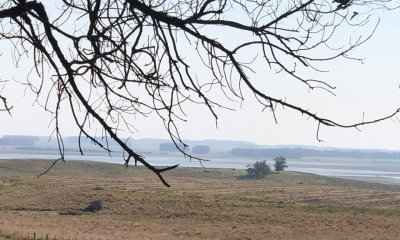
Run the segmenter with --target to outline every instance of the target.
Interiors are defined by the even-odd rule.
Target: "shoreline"
[[[357,159],[355,163],[345,159],[315,159],[287,159],[289,167],[287,171],[316,174],[322,176],[356,180],[360,181],[396,185],[400,185],[400,165],[394,161],[390,162],[384,162],[379,166],[380,162],[375,160],[363,160]],[[203,162],[205,169],[228,169],[245,170],[247,165],[261,159],[245,159],[217,158],[207,162]],[[150,157],[145,158],[156,166],[164,166],[180,164],[180,168],[203,168],[201,164],[196,161],[189,161],[189,159],[181,157],[166,156]],[[92,156],[67,155],[66,161],[83,161],[107,163],[122,165],[124,160],[120,157]],[[59,156],[46,154],[44,155],[5,153],[0,153],[0,159],[4,160],[8,159],[43,160],[55,160]],[[274,162],[270,160],[266,162],[272,167]]]

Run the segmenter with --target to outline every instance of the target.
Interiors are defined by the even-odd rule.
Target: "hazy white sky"
[[[325,80],[337,87],[334,96],[321,91],[308,92],[307,88],[292,79],[276,76],[268,80],[265,88],[281,96],[287,96],[293,101],[323,117],[331,118],[341,123],[348,124],[361,121],[364,114],[366,120],[385,116],[400,107],[400,63],[399,59],[400,47],[400,21],[398,17],[398,10],[381,14],[380,25],[372,38],[365,44],[351,54],[365,59],[364,63],[340,59],[322,66],[330,72],[321,74],[314,74],[319,78]],[[281,144],[291,144],[359,148],[380,148],[400,150],[400,122],[391,120],[360,128],[361,132],[354,129],[345,129],[321,127],[319,135],[323,142],[318,142],[316,138],[317,125],[313,120],[309,120],[297,113],[290,110],[279,110],[277,114],[279,125],[275,124],[273,117],[269,111],[262,112],[262,107],[249,98],[235,111],[220,110],[217,130],[214,120],[208,112],[201,112],[197,110],[188,111],[190,122],[181,124],[181,134],[184,139],[205,139],[246,140],[268,145]],[[0,113],[0,135],[16,134],[21,135],[50,135],[52,131],[51,115],[47,113],[34,102],[35,96],[18,83],[10,81],[5,87],[2,92],[13,107],[11,118],[7,113]],[[161,123],[158,119],[132,119],[139,132],[130,137],[136,138],[152,138],[167,137]],[[14,70],[12,61],[4,57],[11,51],[5,43],[0,42],[0,50],[4,55],[0,59],[1,68],[0,79],[14,80],[27,79],[19,70]],[[62,131],[65,136],[77,135],[78,131],[70,119],[66,118],[62,126]],[[267,76],[255,74],[255,78],[262,79]],[[345,44],[348,36],[343,34]],[[372,29],[375,23],[370,23]]]

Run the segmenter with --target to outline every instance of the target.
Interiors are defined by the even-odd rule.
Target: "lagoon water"
[[[317,174],[327,176],[349,178],[370,181],[394,184],[400,184],[400,160],[353,159],[335,158],[308,158],[304,159],[288,159],[286,164],[290,167],[286,170]],[[187,158],[166,156],[150,156],[145,159],[153,165],[162,166],[168,166],[178,164],[183,167],[197,167],[216,168],[241,169],[245,169],[247,165],[253,163],[260,159],[228,158],[213,158],[208,161],[203,161],[201,165],[196,159],[191,161]],[[0,159],[57,159],[59,155],[49,154],[32,154],[6,153],[0,152]],[[122,157],[96,156],[66,155],[66,160],[78,160],[95,161],[122,164],[123,160]],[[270,160],[266,162],[272,167],[274,161]]]

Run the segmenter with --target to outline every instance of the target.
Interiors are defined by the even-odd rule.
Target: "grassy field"
[[[172,187],[166,189],[154,174],[140,167],[130,167],[126,169],[121,165],[102,163],[71,161],[60,163],[45,176],[37,178],[52,162],[44,160],[0,160],[0,229],[4,232],[27,232],[55,236],[59,239],[69,236],[73,239],[243,239],[400,239],[400,187],[332,178],[306,174],[287,172],[272,175],[260,180],[245,180],[238,178],[246,172],[242,170],[200,169],[179,168],[166,173],[165,177]],[[91,202],[98,200],[103,206],[98,212],[85,211]]]

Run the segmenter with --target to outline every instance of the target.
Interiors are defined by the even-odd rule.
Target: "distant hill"
[[[210,153],[220,153],[225,154],[229,153],[232,149],[237,148],[256,148],[260,146],[256,144],[251,142],[246,141],[222,140],[185,140],[184,142],[190,147],[187,149],[191,149],[195,146],[202,145],[208,146],[210,149]],[[135,139],[131,141],[131,146],[139,151],[158,151],[161,144],[172,144],[172,141],[167,139],[157,139],[149,138],[147,139]]]
[[[331,149],[317,148],[283,147],[281,148],[260,148],[256,149],[252,148],[235,148],[231,150],[230,155],[237,157],[262,158],[274,158],[278,156],[283,156],[290,159],[300,159],[306,157],[327,157],[350,158],[380,159],[400,159],[400,151],[375,150],[371,150],[365,149],[366,150],[344,149]]]
[[[245,141],[223,140],[186,140],[185,143],[189,145],[188,149],[192,149],[197,146],[205,146],[209,148],[209,153],[235,157],[258,158],[274,158],[278,156],[283,156],[290,159],[299,159],[305,157],[326,157],[384,159],[400,159],[400,151],[361,149],[321,148],[313,146],[286,145],[276,146],[266,146],[258,145],[252,142]],[[24,151],[29,154],[36,152],[40,152],[44,154],[54,153],[58,152],[58,146],[57,141],[53,138],[38,136],[23,136],[7,135],[0,138],[0,151]],[[159,146],[171,146],[172,141],[167,139],[160,139],[149,138],[145,139],[124,139],[133,149],[145,155],[154,152],[163,152],[163,148]],[[90,139],[81,137],[81,146],[86,155],[104,155],[105,151],[94,145]],[[79,138],[76,136],[71,137],[65,137],[63,141],[66,152],[74,154],[79,154],[78,143]],[[117,143],[111,139],[106,139],[99,137],[95,139],[105,145],[117,153],[121,151]]]
[[[51,150],[58,151],[58,145],[56,139],[42,136],[9,136],[0,137],[0,147],[4,146],[11,147],[21,150],[42,150],[51,151]],[[256,148],[260,145],[246,141],[235,141],[231,140],[227,141],[221,140],[188,140],[184,142],[189,145],[189,149],[197,145],[205,145],[210,147],[210,153],[229,153],[234,148]],[[144,139],[122,139],[136,151],[143,152],[148,152],[159,151],[160,144],[168,143],[169,144],[173,142],[168,139],[161,139],[148,138]],[[64,147],[69,151],[78,151],[78,147],[79,136],[72,136],[63,138]],[[87,151],[95,151],[100,149],[89,139],[82,136],[80,143],[83,149]],[[99,137],[95,139],[106,146],[108,144],[109,148],[113,150],[119,150],[119,147],[117,143],[111,139],[106,139]]]
[[[0,146],[34,146],[36,141],[38,140],[38,137],[32,136],[28,136],[10,135],[6,135],[1,138],[0,139]]]

